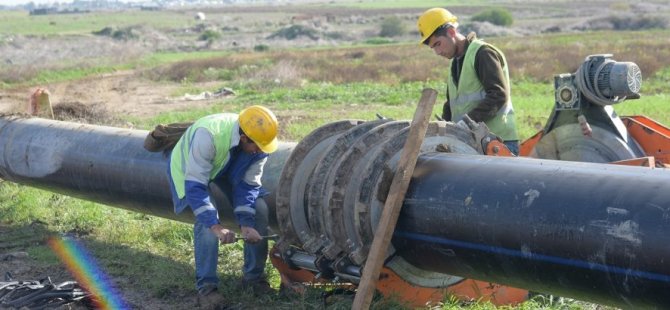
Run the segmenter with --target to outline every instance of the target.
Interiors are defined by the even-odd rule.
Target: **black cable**
[[[45,309],[52,308],[78,301],[85,301],[93,297],[89,292],[80,287],[78,283],[74,281],[66,281],[59,284],[53,284],[50,278],[48,278],[38,281],[20,281],[0,282],[0,307],[7,307],[19,309],[25,307],[32,309]]]

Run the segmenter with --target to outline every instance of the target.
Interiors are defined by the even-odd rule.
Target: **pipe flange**
[[[308,179],[302,176],[310,175],[326,148],[336,139],[338,135],[364,122],[360,120],[344,120],[327,124],[316,129],[303,139],[295,148],[287,160],[282,172],[276,195],[276,212],[278,225],[282,236],[277,245],[282,251],[293,245],[300,246],[310,238],[311,234],[306,215],[304,196]]]
[[[306,201],[309,226],[313,235],[309,240],[320,240],[321,244],[315,244],[309,248],[314,249],[328,248],[323,254],[330,259],[335,259],[342,250],[334,243],[333,239],[329,238],[330,224],[324,217],[325,210],[328,206],[328,201],[324,198],[327,191],[327,180],[330,174],[337,169],[337,163],[342,157],[360,137],[375,127],[382,124],[391,121],[388,119],[379,119],[357,125],[338,135],[336,139],[324,150],[323,154],[311,173],[305,189],[305,199]],[[315,239],[314,236],[320,236]]]
[[[347,150],[334,165],[326,183],[326,190],[323,203],[329,207],[324,213],[324,218],[331,228],[327,231],[331,240],[335,240],[335,245],[346,253],[350,255],[355,248],[353,244],[360,244],[361,240],[357,234],[354,222],[354,199],[353,195],[361,185],[355,181],[361,179],[352,177],[360,170],[360,166],[368,161],[373,149],[378,148],[401,130],[409,126],[409,121],[391,121],[375,127],[362,136],[353,144]]]
[[[373,239],[375,230],[388,192],[395,168],[409,131],[409,127],[400,131],[377,149],[373,153],[357,175],[363,178],[359,181],[360,189],[354,193],[355,197],[355,213],[354,222],[357,229],[357,234],[361,239],[361,243],[355,244],[352,253],[358,253],[350,258],[359,265],[363,263],[360,259],[367,256],[367,250]],[[424,141],[421,146],[420,153],[434,152],[440,149],[446,148],[455,153],[477,154],[477,143],[471,131],[450,122],[432,122],[428,125]],[[394,251],[390,250],[389,255]]]

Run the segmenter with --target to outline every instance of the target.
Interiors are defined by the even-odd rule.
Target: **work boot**
[[[273,295],[277,292],[272,288],[267,280],[263,278],[264,279],[248,280],[242,280],[241,283],[242,288],[246,290],[251,290],[252,293],[257,296],[264,296]]]
[[[214,310],[225,309],[225,300],[223,296],[218,292],[217,286],[208,286],[201,288],[198,292],[198,306],[203,309]]]

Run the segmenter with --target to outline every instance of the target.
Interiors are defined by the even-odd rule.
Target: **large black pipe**
[[[489,281],[628,308],[648,307],[666,309],[670,308],[670,217],[670,191],[666,189],[670,176],[666,170],[588,163],[436,153],[429,153],[420,157],[400,215],[393,242],[399,255],[415,266],[422,269]]]
[[[642,306],[670,308],[670,295],[663,293],[670,285],[670,254],[668,249],[670,224],[670,193],[662,188],[670,178],[666,171],[631,167],[518,158],[506,158],[440,153],[431,153],[420,156],[403,208],[393,242],[397,254],[421,269],[492,281],[515,286],[631,308]],[[172,211],[165,175],[166,161],[162,154],[146,152],[142,147],[145,131],[76,124],[35,119],[0,117],[0,177],[11,181],[154,215],[188,221],[193,218],[176,217]],[[271,157],[263,182],[271,190],[277,186],[281,168],[294,144],[282,144],[282,150]],[[269,204],[274,215],[274,202],[270,199]]]
[[[145,150],[142,145],[148,131],[54,121],[37,118],[26,118],[14,116],[1,116],[0,121],[0,177],[7,180],[112,206],[190,223],[194,220],[191,211],[174,214],[167,176],[167,157],[162,153],[152,153]],[[281,143],[279,149],[268,161],[262,181],[265,188],[272,194],[276,187],[281,170],[295,143]],[[231,227],[236,227],[229,199],[218,184],[211,184],[210,188],[223,222]],[[268,204],[274,214],[274,195],[267,195]],[[276,219],[271,217],[271,226],[276,229]]]

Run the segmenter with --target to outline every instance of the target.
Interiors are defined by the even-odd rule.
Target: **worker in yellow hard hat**
[[[473,120],[479,122],[485,122],[489,129],[503,140],[512,153],[518,154],[519,148],[518,136],[515,121],[514,111],[511,100],[508,64],[503,53],[496,47],[477,38],[474,32],[470,33],[466,36],[458,31],[459,24],[456,16],[444,8],[432,8],[420,15],[417,24],[421,37],[420,42],[428,46],[438,55],[450,60],[449,68],[450,72],[448,80],[446,96],[448,100],[444,103],[442,116],[443,120],[458,122],[467,114]]]
[[[208,190],[209,182],[225,183],[224,189],[231,199],[236,222],[240,225],[241,237],[245,240],[244,249],[243,284],[259,294],[273,293],[272,289],[268,283],[264,271],[268,250],[267,239],[261,236],[267,235],[268,219],[267,206],[261,197],[263,193],[261,178],[268,156],[277,149],[278,122],[276,117],[268,108],[255,105],[246,108],[238,114],[228,113],[210,115],[197,120],[186,130],[172,150],[168,172],[175,212],[180,213],[189,206],[195,216],[194,236],[196,286],[199,294],[198,299],[202,308],[216,308],[224,303],[223,297],[218,291],[219,280],[217,276],[218,252],[219,243],[232,243],[236,241],[235,233],[229,228],[223,227],[219,221],[219,215]]]

